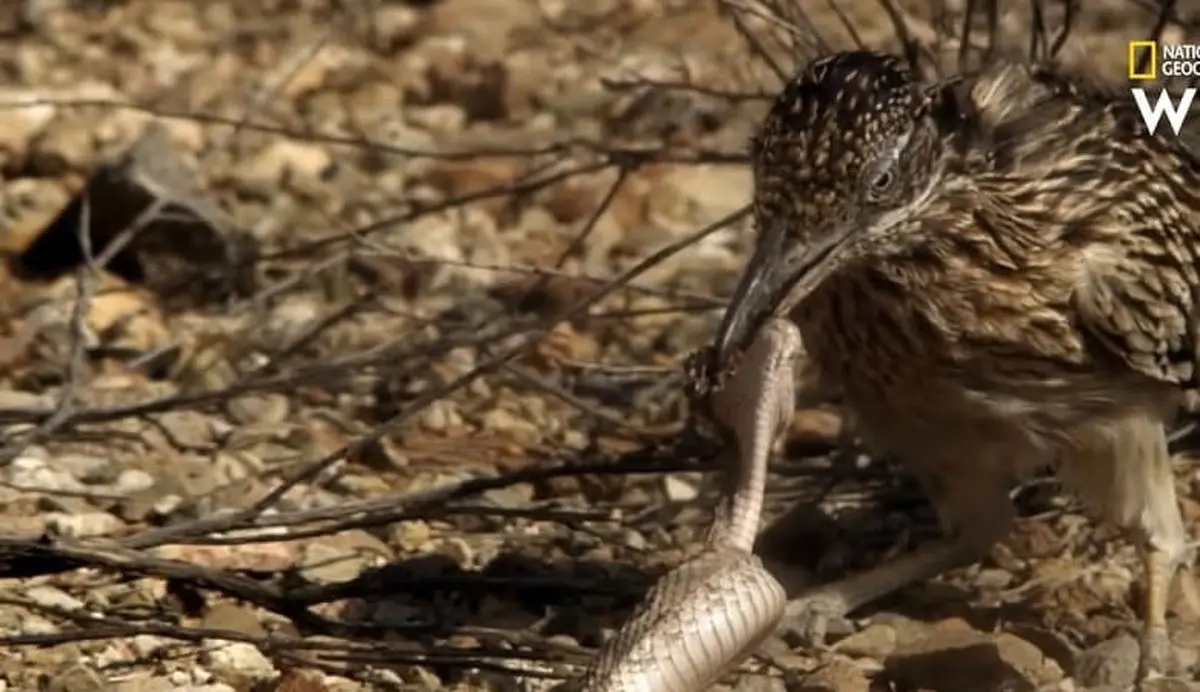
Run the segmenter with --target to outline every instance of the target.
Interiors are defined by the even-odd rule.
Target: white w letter
[[[1174,133],[1178,136],[1195,97],[1196,88],[1185,88],[1180,101],[1177,105],[1172,102],[1169,93],[1164,89],[1160,91],[1157,99],[1153,106],[1149,102],[1145,89],[1134,87],[1131,91],[1146,127],[1150,133],[1154,134],[1164,113]]]

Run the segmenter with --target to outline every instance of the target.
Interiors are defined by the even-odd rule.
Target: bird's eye
[[[881,202],[884,198],[888,196],[895,184],[896,178],[896,174],[893,168],[890,166],[881,170],[866,178],[864,188],[862,192],[866,202]]]

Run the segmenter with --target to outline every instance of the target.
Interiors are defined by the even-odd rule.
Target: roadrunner
[[[1173,482],[1163,425],[1196,396],[1200,297],[1200,160],[1168,133],[1148,134],[1129,98],[1040,68],[1011,64],[933,87],[920,84],[897,57],[857,50],[818,59],[785,86],[751,145],[755,182],[756,248],[710,350],[713,371],[762,347],[762,334],[793,322],[819,378],[840,391],[866,443],[899,457],[920,481],[936,507],[946,538],[875,569],[821,587],[788,603],[783,624],[820,642],[825,622],[904,586],[975,560],[1007,532],[1015,515],[1008,492],[1019,478],[1047,465],[1100,516],[1129,532],[1145,566],[1139,680],[1170,672],[1173,665],[1166,618],[1168,589],[1177,570],[1193,561]],[[775,604],[757,591],[737,600],[738,581],[727,572],[692,569],[692,579],[725,594],[724,602],[705,611],[709,630],[726,628],[750,602]],[[654,593],[644,608],[662,620],[703,605],[677,582],[670,597]],[[688,657],[690,680],[707,680],[732,663],[725,655]],[[784,385],[759,365],[772,359],[760,354],[742,364],[765,374],[738,374],[765,392]],[[678,677],[637,688],[647,690],[695,689]],[[744,452],[738,463],[756,467],[766,463],[765,452]],[[620,656],[593,668],[591,680],[602,680]],[[741,424],[739,438],[761,438],[768,433]],[[742,575],[761,574],[761,566],[745,561]],[[593,682],[590,689],[636,689]]]

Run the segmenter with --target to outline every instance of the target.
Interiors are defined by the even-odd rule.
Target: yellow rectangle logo
[[[1158,63],[1158,55],[1157,42],[1153,40],[1136,40],[1129,42],[1128,47],[1127,64],[1128,76],[1130,80],[1155,80],[1157,76]],[[1138,59],[1140,50],[1149,50],[1149,60],[1144,72],[1138,72]]]

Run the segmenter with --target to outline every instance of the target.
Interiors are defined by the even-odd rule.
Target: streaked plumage
[[[714,680],[752,650],[782,610],[782,589],[749,552],[763,492],[768,449],[793,394],[791,359],[806,350],[804,369],[841,392],[865,439],[903,459],[928,490],[949,537],[884,565],[804,594],[788,607],[788,625],[820,639],[824,621],[910,583],[975,559],[1010,527],[1010,483],[1036,467],[1051,465],[1099,514],[1131,533],[1147,567],[1140,677],[1171,668],[1165,618],[1167,589],[1177,566],[1191,563],[1162,425],[1196,396],[1200,225],[1200,161],[1180,142],[1146,133],[1132,103],[1059,74],[1012,65],[932,88],[918,85],[895,57],[862,51],[832,55],[809,66],[783,90],[753,144],[757,245],[692,392],[710,398],[710,411],[733,435],[730,484],[702,553],[665,576],[618,635],[608,642],[582,679],[583,689],[610,692],[683,692]]]
[[[1104,517],[1129,531],[1146,558],[1149,573],[1143,672],[1166,668],[1165,598],[1170,576],[1188,556],[1162,427],[1197,390],[1200,268],[1200,160],[1168,132],[1148,135],[1131,100],[1047,71],[1012,65],[932,88],[918,85],[896,58],[871,52],[838,53],[813,64],[783,90],[753,144],[759,245],[715,343],[718,361],[740,347],[771,314],[787,314],[800,327],[809,356],[824,380],[841,390],[867,441],[902,458],[928,489],[952,540],[863,575],[832,585],[793,606],[792,616],[819,635],[819,616],[852,608],[912,581],[975,558],[1008,529],[1013,511],[1008,496],[1012,481],[1039,466],[1054,464],[1065,481]]]

